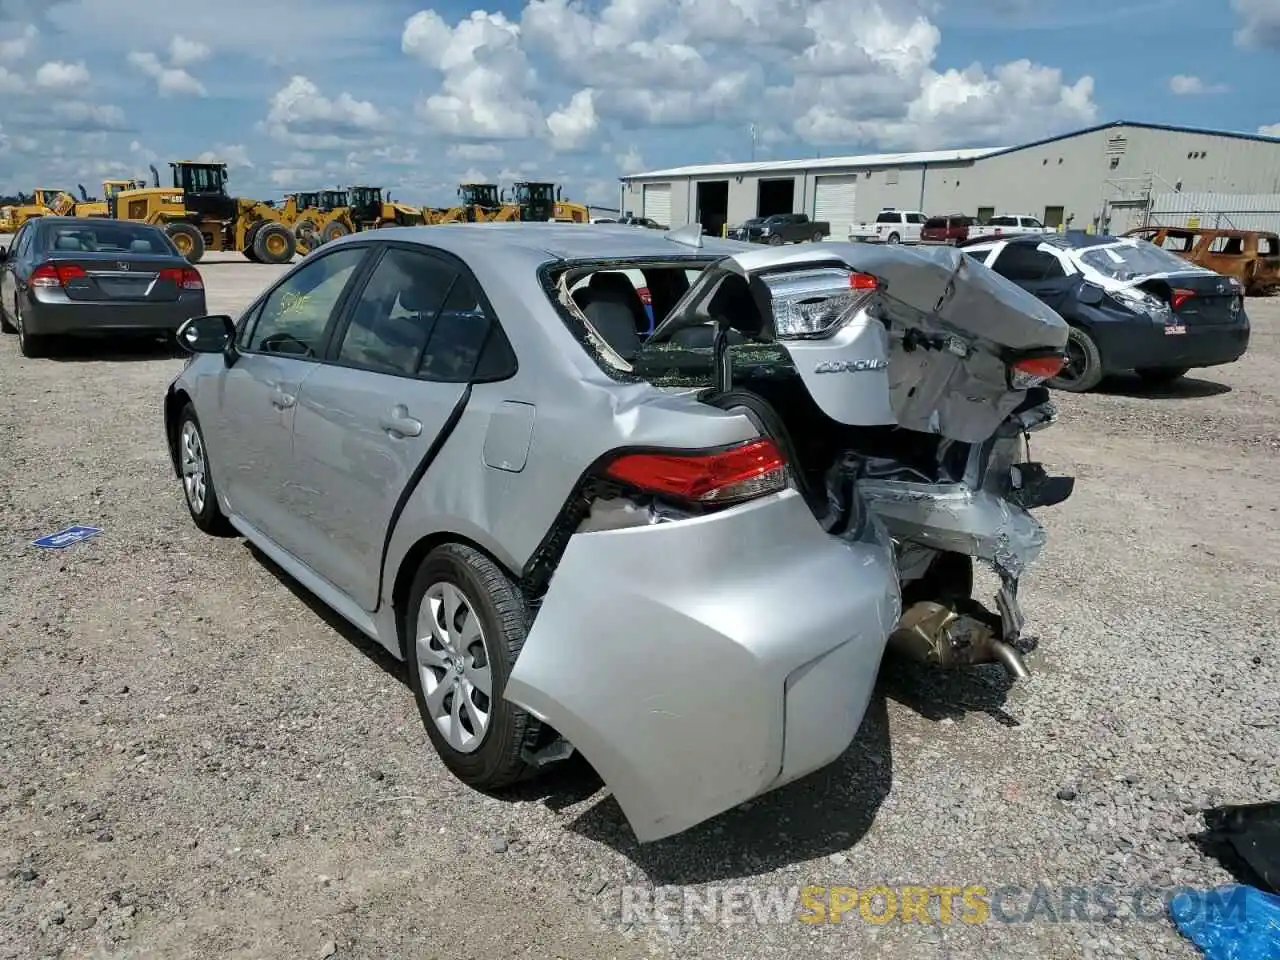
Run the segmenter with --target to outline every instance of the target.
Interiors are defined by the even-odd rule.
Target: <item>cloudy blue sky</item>
[[[97,183],[105,176],[145,176],[148,164],[208,155],[230,162],[233,192],[257,196],[351,182],[383,183],[406,201],[444,203],[462,180],[555,179],[577,200],[616,201],[619,173],[708,160],[749,158],[756,124],[759,158],[1009,144],[1120,118],[1280,135],[1280,0],[525,0],[505,0],[477,9],[465,3],[402,0],[0,0],[0,190]]]

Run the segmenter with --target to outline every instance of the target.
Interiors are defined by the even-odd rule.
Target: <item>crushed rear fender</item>
[[[577,533],[570,538],[505,690],[505,697],[551,725],[585,757],[609,787],[641,843],[672,835],[835,760],[851,743],[867,706],[888,635],[899,617],[900,600],[891,544],[878,526],[862,541],[849,542],[823,534],[801,496],[791,490],[707,516],[629,528]]]

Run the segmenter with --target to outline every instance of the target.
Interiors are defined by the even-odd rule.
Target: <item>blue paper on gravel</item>
[[[91,538],[102,532],[101,528],[84,525],[74,525],[65,528],[55,533],[47,535],[31,542],[33,546],[45,549],[62,549]]]
[[[1227,885],[1211,890],[1182,892],[1169,902],[1169,912],[1179,931],[1200,948],[1207,960],[1278,960],[1280,956],[1280,897],[1244,885]]]

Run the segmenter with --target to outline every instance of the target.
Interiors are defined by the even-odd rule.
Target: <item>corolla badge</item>
[[[884,369],[888,367],[888,361],[883,359],[864,358],[836,360],[824,360],[815,365],[814,374],[865,372]]]

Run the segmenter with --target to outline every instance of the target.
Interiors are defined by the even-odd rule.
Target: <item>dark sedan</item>
[[[16,234],[9,248],[0,247],[0,330],[17,334],[22,355],[33,357],[48,355],[54,338],[60,336],[172,335],[187,319],[207,313],[202,275],[185,260],[162,230],[148,225],[95,218],[46,217],[28,221]]]
[[[1251,329],[1243,304],[1243,288],[1238,280],[1198,267],[1163,249],[1137,238],[1073,233],[984,239],[960,244],[965,253],[1040,298],[1071,325],[1066,365],[1048,385],[1073,393],[1094,389],[1105,376],[1132,370],[1143,380],[1156,386],[1171,383],[1193,369],[1233,363],[1247,351]]]

